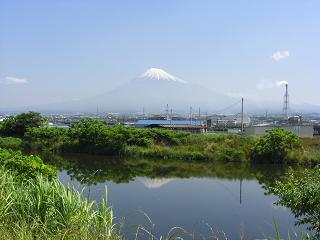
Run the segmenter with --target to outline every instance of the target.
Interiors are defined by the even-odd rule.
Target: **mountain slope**
[[[189,83],[173,75],[168,73],[161,69],[154,68],[150,68],[138,77],[109,92],[97,96],[76,101],[69,101],[61,103],[11,109],[13,111],[25,111],[30,110],[44,112],[96,112],[97,108],[101,111],[106,112],[133,112],[142,111],[142,107],[148,112],[162,112],[167,104],[176,112],[189,112],[190,106],[196,109],[200,107],[203,112],[214,113],[240,112],[241,108],[240,103],[227,111],[218,111],[231,105],[239,100],[213,91],[205,87]],[[269,111],[281,112],[282,108],[281,103],[271,102],[263,102],[262,105],[256,102],[250,101],[245,99],[245,111],[253,113]],[[320,112],[320,106],[305,106],[291,105],[292,109],[299,110],[299,112],[309,112],[311,111]]]
[[[190,84],[160,69],[151,68],[144,73],[138,78],[135,79],[110,92],[87,100],[87,103],[94,104],[99,104],[99,108],[105,109],[105,110],[109,109],[113,111],[137,111],[142,109],[143,107],[149,111],[158,111],[164,108],[167,103],[176,110],[188,110],[190,106],[195,107],[200,107],[204,110],[217,109],[222,106],[228,105],[235,101],[234,99],[221,94],[216,93],[205,88],[197,85]]]

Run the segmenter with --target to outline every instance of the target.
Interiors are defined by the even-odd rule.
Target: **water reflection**
[[[247,163],[205,163],[170,160],[122,159],[98,156],[72,154],[60,156],[48,156],[44,158],[59,169],[61,181],[81,187],[86,186],[85,195],[99,201],[104,194],[105,186],[108,185],[108,200],[112,205],[118,218],[125,217],[128,226],[135,226],[140,223],[148,227],[152,226],[142,214],[133,214],[138,209],[142,210],[148,214],[155,225],[155,229],[150,229],[158,235],[166,235],[172,226],[181,226],[191,231],[197,225],[196,231],[201,234],[208,229],[196,223],[203,221],[209,223],[216,230],[222,230],[228,235],[229,239],[239,239],[240,234],[245,234],[246,239],[254,239],[263,237],[263,234],[274,236],[273,218],[277,221],[280,231],[284,234],[294,227],[295,219],[288,208],[275,208],[273,204],[277,199],[276,195],[266,195],[264,187],[272,185],[277,178],[281,178],[288,170],[285,166],[273,165],[254,165]],[[131,239],[133,228],[126,227],[124,233]]]
[[[160,188],[170,182],[174,181],[174,178],[166,178],[168,179],[162,178],[156,178],[152,179],[148,178],[137,178],[137,180],[141,182],[145,187],[151,189]]]
[[[176,160],[171,160],[131,159],[124,159],[101,156],[97,156],[81,154],[68,154],[64,155],[49,155],[43,156],[47,163],[54,165],[61,171],[66,170],[69,176],[74,179],[88,185],[100,183],[107,181],[111,181],[115,183],[128,183],[138,177],[147,177],[151,179],[161,179],[166,181],[171,178],[189,178],[193,177],[202,178],[207,177],[234,180],[248,180],[257,179],[262,184],[272,184],[276,178],[283,176],[288,170],[287,166],[281,165],[238,163],[231,162],[227,163],[223,163],[217,162],[213,163],[199,162],[187,162]]]

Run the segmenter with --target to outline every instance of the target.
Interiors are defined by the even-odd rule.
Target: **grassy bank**
[[[106,201],[103,201],[102,206],[98,207],[95,202],[91,202],[84,199],[80,193],[68,187],[64,187],[59,181],[55,179],[50,181],[38,175],[35,180],[18,181],[10,172],[3,169],[0,169],[0,232],[2,239],[100,239],[120,239],[116,234],[114,228],[112,210],[108,209],[106,205]]]
[[[113,215],[112,210],[107,208],[106,198],[102,201],[102,205],[98,206],[96,202],[90,201],[84,198],[81,192],[78,192],[69,187],[65,187],[55,178],[53,173],[49,176],[44,176],[51,168],[46,165],[42,165],[41,159],[33,156],[26,156],[18,152],[0,149],[0,158],[1,162],[0,173],[0,239],[110,239],[121,239],[113,223]],[[154,166],[150,166],[150,178],[159,167],[156,160]],[[141,170],[141,165],[146,165],[143,161],[136,166],[137,175]],[[165,168],[177,168],[175,165],[170,166],[170,161]],[[192,162],[191,170],[200,163]],[[20,174],[26,171],[31,171],[36,174]],[[203,170],[211,174],[211,171],[205,167]],[[150,238],[156,239],[156,236],[149,235]],[[308,198],[310,203],[313,203],[312,198]],[[193,239],[191,234],[187,234],[192,237],[184,239]],[[244,174],[239,169],[241,177]],[[165,173],[159,173],[164,176],[168,175]],[[176,238],[162,238],[165,239],[178,239]],[[316,180],[318,175],[313,175]],[[319,186],[318,183],[313,186]],[[144,239],[139,237],[136,239]],[[185,165],[185,170],[188,171]],[[137,164],[133,162],[130,164]],[[23,166],[20,168],[16,166]]]
[[[40,151],[82,153],[108,155],[127,157],[136,157],[166,159],[176,159],[188,161],[222,161],[227,162],[234,161],[243,162],[248,161],[262,163],[279,163],[309,165],[316,165],[320,163],[320,142],[319,138],[301,139],[293,133],[282,129],[270,129],[265,136],[259,138],[248,136],[221,134],[194,134],[169,130],[155,129],[136,129],[117,125],[113,127],[107,126],[100,121],[91,119],[82,119],[79,123],[72,125],[69,129],[40,127],[39,123],[44,122],[37,114],[26,115],[14,117],[0,125],[0,135],[4,134],[0,140],[0,147],[15,149],[21,148],[33,151]],[[15,138],[12,136],[18,136],[21,138]]]
[[[184,138],[183,143],[174,145],[162,144],[156,144],[149,146],[138,146],[134,145],[126,147],[123,154],[126,156],[135,157],[157,158],[168,159],[168,158],[175,159],[187,160],[210,161],[249,161],[250,157],[251,149],[254,143],[254,138],[236,135],[218,135],[212,134],[204,135],[192,134]]]
[[[50,167],[42,163],[40,158],[32,156],[26,156],[18,152],[0,149],[0,239],[120,239],[113,225],[113,215],[112,210],[107,207],[106,197],[99,207],[96,202],[87,200],[78,192],[69,187],[65,187],[55,177],[55,171]]]

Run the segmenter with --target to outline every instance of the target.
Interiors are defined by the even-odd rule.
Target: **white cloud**
[[[262,79],[258,82],[257,87],[257,89],[260,90],[273,89],[271,88],[279,87],[285,84],[288,84],[288,81],[282,80],[284,81],[275,81],[268,79]]]
[[[279,81],[275,84],[277,84],[277,86],[282,86],[280,85],[288,84],[288,82],[286,81]]]
[[[28,82],[28,80],[24,78],[11,77],[9,76],[4,78],[6,79],[3,82],[8,85],[12,85],[15,84],[20,85],[29,83]]]
[[[288,58],[290,56],[290,52],[287,50],[283,51],[278,51],[272,54],[271,58],[276,61],[278,61]]]

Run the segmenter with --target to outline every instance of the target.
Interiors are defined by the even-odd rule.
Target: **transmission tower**
[[[288,84],[286,84],[285,87],[285,92],[283,104],[283,112],[284,116],[287,120],[288,117],[289,109],[289,97],[288,88]]]

